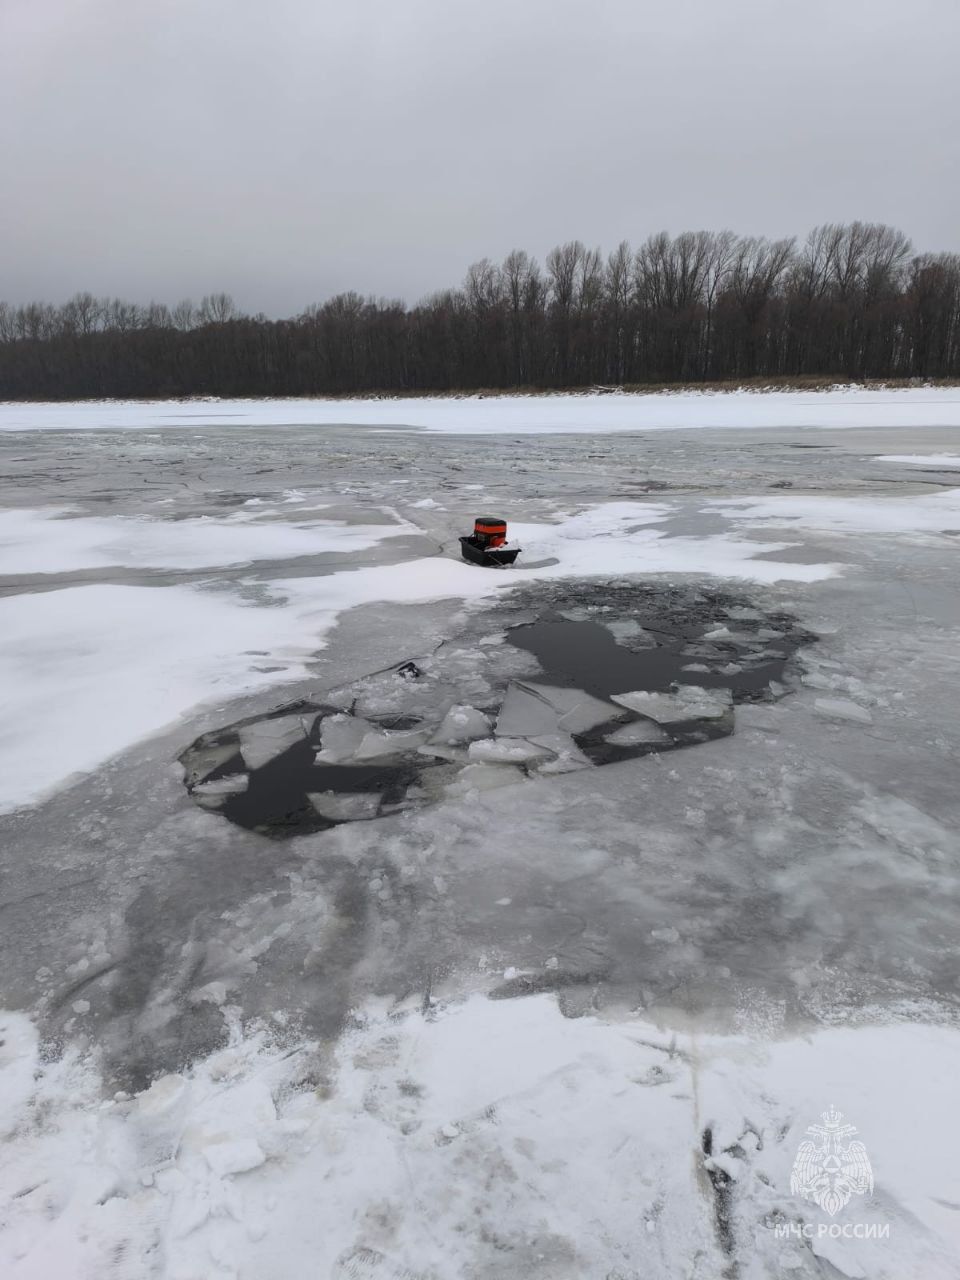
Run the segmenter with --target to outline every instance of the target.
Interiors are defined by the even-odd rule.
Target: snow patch
[[[719,1237],[708,1168],[727,1174],[731,1248],[752,1276],[788,1274],[804,1247],[776,1234],[776,1223],[864,1222],[889,1227],[888,1238],[823,1241],[835,1266],[882,1280],[955,1280],[960,1182],[951,1123],[960,1058],[960,1032],[919,1023],[827,1029],[780,1040],[663,1030],[639,1017],[564,1019],[550,995],[495,1001],[476,996],[459,1005],[398,1016],[372,1004],[361,1010],[329,1058],[312,1042],[276,1043],[263,1029],[234,1035],[230,1046],[178,1076],[163,1078],[138,1098],[104,1097],[95,1057],[71,1047],[56,1061],[42,1059],[36,1035],[22,1014],[0,1015],[0,1116],[7,1139],[1,1173],[0,1272],[14,1280],[78,1280],[115,1273],[114,1260],[123,1255],[125,1275],[150,1275],[161,1257],[165,1276],[235,1275],[280,1280],[293,1276],[415,1275],[450,1280],[471,1274],[535,1275],[549,1255],[565,1275],[665,1274],[719,1276],[731,1265]],[[876,1192],[856,1199],[835,1219],[790,1192],[790,1170],[806,1129],[833,1103],[859,1131],[874,1169]],[[904,1091],[903,1081],[920,1076],[923,1087]],[[713,1152],[703,1156],[707,1128]]]

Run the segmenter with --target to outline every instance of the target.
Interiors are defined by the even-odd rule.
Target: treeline
[[[498,265],[484,259],[470,267],[462,286],[429,296],[415,306],[346,293],[284,321],[240,314],[228,294],[212,295],[195,304],[140,306],[81,293],[62,306],[0,304],[0,399],[222,395],[285,395],[436,391],[476,388],[545,388],[810,376],[872,378],[960,376],[960,254],[915,254],[905,234],[885,225],[857,223],[816,227],[803,243],[709,232],[654,235],[635,251],[625,241],[606,257],[576,240],[553,249],[542,266],[524,251],[513,251]]]

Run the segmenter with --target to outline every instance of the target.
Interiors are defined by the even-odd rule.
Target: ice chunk
[[[801,675],[801,683],[808,687],[821,690],[828,690],[835,687],[833,678],[827,676],[817,671],[808,671]]]
[[[624,711],[608,702],[596,698],[582,690],[525,682],[523,688],[532,691],[548,702],[558,714],[558,727],[568,733],[579,733],[610,720],[623,718]]]
[[[203,1154],[211,1170],[221,1177],[234,1175],[252,1170],[265,1163],[266,1157],[261,1147],[253,1138],[236,1138],[231,1140],[215,1141],[208,1142],[203,1148]]]
[[[376,731],[365,734],[354,756],[357,761],[392,755],[417,749],[426,741],[428,730],[416,730]]]
[[[627,640],[631,641],[631,647],[655,647],[657,641],[634,619],[619,619],[621,620],[603,621],[602,625],[613,634],[618,641]]]
[[[199,783],[235,756],[239,748],[235,742],[224,744],[192,747],[181,757],[185,771],[187,784]]]
[[[138,1095],[136,1105],[140,1116],[152,1119],[180,1112],[188,1099],[189,1086],[186,1079],[179,1075],[170,1074],[158,1078],[142,1093]]]
[[[631,746],[651,744],[665,744],[671,741],[670,737],[661,729],[659,725],[649,720],[638,720],[623,726],[605,736],[605,741],[611,745],[622,746]]]
[[[546,748],[555,758],[540,767],[539,773],[558,773],[571,771],[577,769],[591,767],[591,762],[579,749],[570,734],[566,733],[550,734],[529,739],[534,745]]]
[[[306,737],[305,727],[301,715],[292,715],[260,721],[240,728],[238,732],[241,753],[245,763],[250,770],[260,768]]]
[[[249,785],[249,776],[244,773],[236,773],[201,783],[192,788],[192,794],[196,796],[221,797],[245,792]]]
[[[527,687],[516,684],[509,684],[498,715],[495,732],[497,736],[517,738],[558,732],[558,713],[547,699]]]
[[[537,745],[521,738],[504,738],[479,740],[471,743],[468,749],[469,760],[493,764],[521,763],[550,756],[552,754],[548,748]]]
[[[330,791],[319,793],[308,793],[308,798],[315,811],[321,816],[332,821],[350,821],[370,819],[377,816],[382,796],[376,793],[338,793]]]
[[[337,763],[352,758],[368,733],[376,732],[375,727],[367,720],[344,713],[338,713],[323,718],[320,724],[321,748],[316,754],[316,760],[321,763]]]
[[[466,761],[466,750],[461,747],[455,747],[429,742],[417,748],[419,754],[455,762]]]
[[[827,718],[868,724],[872,723],[872,717],[869,711],[853,702],[846,699],[836,698],[818,698],[815,702],[815,712]]]
[[[613,695],[613,701],[660,724],[668,724],[697,719],[722,719],[732,705],[732,692],[727,689],[707,689],[693,685],[682,685],[677,687],[675,693],[639,691]]]
[[[461,793],[472,789],[489,790],[505,786],[514,785],[524,780],[524,775],[520,769],[510,765],[481,763],[475,763],[465,766],[453,783],[449,784],[447,790],[456,793]]]
[[[450,707],[437,729],[430,739],[431,744],[441,744],[451,746],[459,743],[463,743],[488,736],[490,732],[490,721],[486,715],[472,706],[456,704]]]
[[[683,647],[682,654],[688,657],[699,659],[718,659],[725,658],[725,653],[715,645],[699,643],[692,643]]]

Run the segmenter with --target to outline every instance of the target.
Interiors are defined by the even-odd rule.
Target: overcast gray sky
[[[574,237],[609,250],[623,237],[636,244],[653,231],[709,228],[775,236],[805,232],[816,222],[858,218],[900,225],[921,249],[960,249],[959,0],[430,0],[0,0],[0,298],[61,301],[79,289],[169,302],[223,288],[246,309],[288,315],[345,288],[409,299],[460,281],[469,262],[522,246],[540,257],[556,242]]]

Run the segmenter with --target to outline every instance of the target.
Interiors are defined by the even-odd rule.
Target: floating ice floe
[[[538,745],[524,738],[513,738],[502,737],[475,741],[468,747],[468,757],[472,761],[494,764],[520,764],[549,756],[553,753],[546,747]]]
[[[316,754],[316,762],[323,763],[337,764],[354,757],[368,734],[375,734],[379,731],[370,721],[344,713],[336,713],[324,717],[320,724],[320,749]]]
[[[622,726],[606,736],[604,740],[608,743],[615,746],[636,746],[650,744],[670,743],[671,739],[659,725],[650,720],[639,720]]]
[[[517,684],[509,684],[505,694],[497,718],[495,733],[498,737],[517,738],[553,733],[558,730],[558,715],[556,709],[542,696],[531,689]]]
[[[582,733],[610,720],[623,718],[624,712],[612,704],[580,690],[524,681],[523,688],[533,692],[552,707],[557,714],[557,728],[571,734]]]
[[[322,817],[334,821],[354,821],[374,818],[378,814],[381,798],[378,793],[336,793],[331,790],[320,793],[308,793],[308,798],[315,811]]]
[[[221,797],[245,792],[249,785],[249,776],[244,773],[237,773],[201,783],[192,788],[192,795],[202,797]]]
[[[561,732],[554,734],[542,735],[529,739],[532,744],[546,749],[555,757],[540,767],[539,773],[560,773],[582,768],[592,767],[588,758],[579,750],[571,734]]]
[[[696,685],[681,685],[673,692],[661,692],[639,691],[612,695],[613,701],[660,724],[678,723],[695,719],[710,720],[720,720],[732,709],[732,694],[730,690],[722,688],[708,690]]]
[[[455,704],[446,713],[440,724],[429,740],[431,745],[445,745],[450,746],[486,737],[490,734],[490,720],[486,715],[472,706]]]
[[[375,730],[364,735],[353,757],[355,760],[362,761],[392,755],[417,749],[425,743],[429,730],[415,730]]]
[[[501,763],[493,764],[481,762],[469,764],[461,770],[454,781],[446,789],[453,794],[459,794],[471,790],[484,791],[517,784],[523,781],[525,776],[521,769],[509,764]]]
[[[306,737],[306,730],[302,719],[298,714],[256,722],[240,728],[238,732],[241,753],[248,769],[255,769],[262,767]]]

